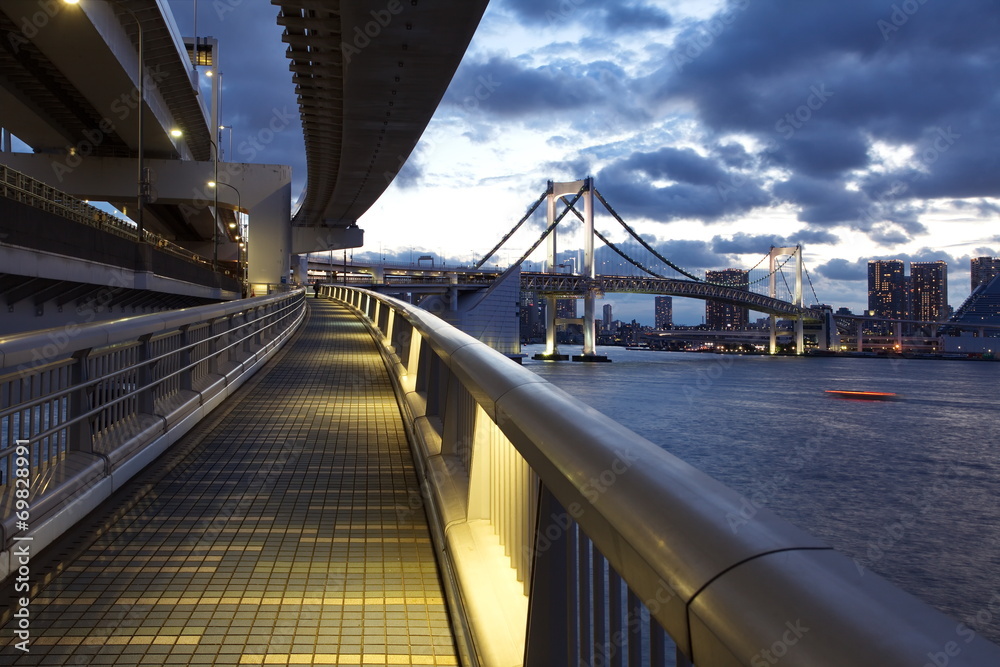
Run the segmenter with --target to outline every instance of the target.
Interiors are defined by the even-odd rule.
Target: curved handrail
[[[846,557],[766,509],[757,507],[749,516],[747,499],[498,353],[419,308],[374,292],[341,286],[324,287],[324,293],[353,305],[360,313],[380,312],[368,305],[373,301],[403,320],[417,333],[401,343],[426,345],[449,373],[434,372],[444,383],[455,377],[511,442],[541,481],[641,601],[651,602],[649,613],[698,667],[768,664],[763,653],[782,640],[787,651],[794,642],[794,665],[923,665],[931,655],[961,656],[961,665],[1000,665],[1000,647],[872,573],[861,571]],[[396,359],[396,370],[412,386],[433,382],[426,359],[415,365],[392,347],[398,334],[381,342]],[[368,321],[385,336],[400,324],[380,314]],[[542,641],[559,645],[561,637],[544,636]],[[426,396],[440,389],[427,384]],[[533,655],[529,632],[527,656]]]

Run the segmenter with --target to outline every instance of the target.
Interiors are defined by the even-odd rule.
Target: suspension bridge
[[[797,354],[804,351],[804,322],[819,322],[822,329],[818,342],[821,349],[829,349],[838,331],[830,308],[806,308],[803,297],[803,276],[808,283],[817,304],[819,300],[803,262],[801,247],[772,247],[752,268],[730,272],[722,282],[699,276],[667,258],[623,219],[595,187],[592,177],[572,182],[549,182],[546,191],[531,204],[524,215],[473,268],[481,269],[503,248],[512,243],[515,236],[545,203],[546,221],[544,228],[513,264],[520,267],[546,242],[543,272],[521,272],[522,289],[537,293],[547,299],[546,351],[538,359],[562,359],[556,344],[556,325],[577,322],[583,326],[584,340],[582,361],[603,360],[595,351],[596,331],[595,322],[596,300],[607,293],[638,293],[678,296],[723,303],[764,313],[770,316],[770,352],[777,350],[777,321],[778,317],[795,320]],[[571,215],[582,223],[583,259],[572,273],[561,272],[557,228]],[[625,240],[617,243],[595,226],[595,205],[596,201],[625,230]],[[583,318],[557,318],[556,299],[575,298],[584,300]],[[783,270],[789,262],[794,262],[792,285]],[[576,208],[582,199],[583,212]],[[603,242],[603,248],[598,248],[596,241]]]

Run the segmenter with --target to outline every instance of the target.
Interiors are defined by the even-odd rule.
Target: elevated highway
[[[286,28],[283,36],[298,97],[305,141],[309,180],[301,204],[293,218],[293,254],[336,248],[361,246],[363,237],[356,223],[392,182],[415,146],[443,96],[487,6],[488,0],[444,0],[418,3],[399,0],[344,0],[325,2],[310,0],[271,0],[281,10],[277,22]]]

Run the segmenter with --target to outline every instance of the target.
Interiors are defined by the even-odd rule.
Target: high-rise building
[[[714,301],[706,301],[706,324],[710,330],[742,330],[747,328],[749,324],[749,312],[747,308]],[[706,281],[749,291],[749,271],[736,269],[727,269],[719,271],[706,271]]]
[[[577,312],[577,299],[569,298],[571,299],[557,299],[556,304],[556,318],[566,318],[570,319],[578,317]]]
[[[902,319],[906,313],[906,305],[907,299],[904,266],[902,260],[877,260],[868,262],[868,312],[874,316],[895,319]]]
[[[522,340],[529,340],[543,338],[545,334],[546,318],[546,299],[532,292],[521,292],[520,301],[520,333]]]
[[[923,321],[941,321],[947,315],[947,263],[942,260],[932,262],[910,262],[910,318]]]
[[[603,331],[610,332],[613,320],[612,308],[612,304],[605,304],[603,307]]]
[[[662,330],[671,329],[673,325],[672,320],[672,297],[668,296],[657,296],[655,299],[655,329]]]
[[[995,276],[1000,275],[1000,258],[988,257],[971,258],[971,291],[975,291],[977,287],[983,284],[989,283]]]

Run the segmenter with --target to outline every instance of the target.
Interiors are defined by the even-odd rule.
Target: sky
[[[500,240],[551,181],[573,181],[592,174],[597,187],[624,218],[669,258],[692,272],[753,265],[774,245],[802,245],[807,268],[820,301],[859,312],[866,306],[868,260],[948,261],[950,302],[956,309],[969,294],[969,258],[1000,255],[1000,13],[994,0],[493,0],[443,101],[408,163],[381,199],[360,221],[367,245],[353,254],[402,258],[433,253],[451,264],[473,262]],[[220,38],[224,123],[233,126],[234,159],[247,159],[253,129],[266,126],[274,111],[297,108],[274,6],[245,0],[201,1],[198,10],[198,32]],[[294,124],[255,154],[254,161],[292,165],[294,193],[305,185],[301,130]],[[607,295],[617,318],[652,324],[653,297]],[[517,258],[537,235],[543,221],[535,219],[497,256],[501,264]],[[675,298],[675,322],[695,325],[704,315],[704,302]],[[169,0],[181,32],[191,33],[194,0]],[[596,226],[617,241],[623,234],[611,216],[600,215]],[[560,248],[579,246],[579,230],[571,227],[560,237]]]

